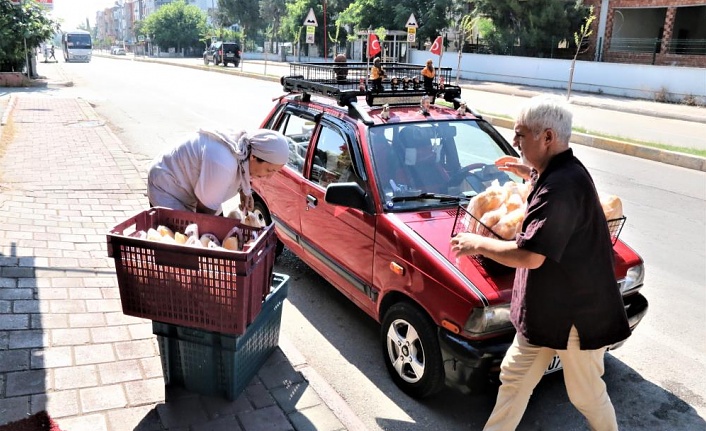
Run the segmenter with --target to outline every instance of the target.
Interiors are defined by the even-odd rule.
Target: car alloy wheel
[[[384,316],[381,331],[382,350],[387,369],[396,385],[403,391],[414,398],[423,398],[434,394],[444,387],[445,379],[439,346],[435,327],[430,319],[416,306],[407,302],[401,302],[391,306]]]
[[[258,218],[262,222],[263,220],[266,225],[271,225],[272,221],[269,211],[261,200],[256,199],[254,204],[254,208],[253,212]],[[275,250],[275,256],[279,256],[283,251],[284,245],[278,238]]]

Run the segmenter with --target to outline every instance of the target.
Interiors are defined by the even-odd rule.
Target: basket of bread
[[[460,205],[457,209],[456,216],[451,234],[452,237],[461,232],[469,232],[488,237],[504,240],[514,240],[517,233],[521,232],[527,205],[527,200],[531,187],[529,183],[519,183],[509,180],[502,185],[495,179],[486,190],[473,197],[466,207]],[[623,213],[621,200],[617,196],[603,193],[599,193],[600,202],[609,227],[612,243],[616,243],[626,219]],[[479,256],[472,256],[483,263],[494,266],[495,272],[500,272],[511,269]]]
[[[241,334],[260,312],[263,300],[271,288],[276,242],[273,225],[264,226],[254,214],[239,218],[222,217],[156,207],[137,214],[113,228],[107,235],[108,255],[114,258],[122,306],[124,314],[166,323],[235,335]]]

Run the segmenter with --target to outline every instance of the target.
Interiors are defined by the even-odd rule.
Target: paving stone
[[[139,361],[141,365],[143,371],[146,378],[163,378],[163,371],[160,356],[148,358],[140,358]]]
[[[125,390],[129,401],[131,405],[153,404],[165,401],[165,390],[163,378],[154,378],[151,379],[132,381],[124,383]]]
[[[19,331],[10,331],[3,333],[8,336],[8,347],[11,349],[34,348],[41,348],[49,345],[49,333],[42,330],[23,330]]]
[[[231,401],[218,397],[210,397],[202,396],[202,404],[209,418],[213,418],[225,416],[231,416],[240,413],[249,412],[254,410],[253,406],[250,402],[247,397],[242,394],[236,400]]]
[[[31,396],[31,413],[34,414],[44,410],[50,412],[52,418],[58,418],[76,415],[80,413],[77,390],[68,390],[64,391],[55,391],[48,393],[35,394]]]
[[[201,424],[207,421],[208,418],[200,402],[200,398],[196,396],[185,398],[178,398],[157,406],[157,408],[161,422],[165,428],[170,430],[179,426],[188,426],[192,424]]]
[[[134,324],[127,326],[131,339],[135,340],[144,339],[149,339],[156,338],[152,332],[152,324],[142,323],[138,324]]]
[[[74,348],[75,361],[77,365],[101,363],[110,362],[115,360],[115,356],[113,350],[113,346],[110,344],[105,343],[101,344],[93,344],[85,346],[75,346]]]
[[[32,349],[31,354],[31,367],[34,369],[51,368],[71,366],[73,362],[71,347],[51,347],[53,348],[36,349]]]
[[[241,413],[237,415],[242,425],[244,431],[293,431],[295,429],[281,410],[277,406],[272,406],[250,412]]]
[[[289,415],[289,418],[296,428],[297,431],[339,431],[346,430],[345,426],[337,418],[327,407],[321,405],[315,407],[295,412]]]
[[[285,413],[289,414],[295,411],[310,408],[322,404],[322,401],[318,394],[310,387],[308,382],[305,381],[285,387],[277,388],[272,390],[272,395]]]
[[[68,328],[64,329],[55,329],[51,331],[52,346],[60,346],[83,345],[91,342],[90,332],[87,328]]]
[[[79,389],[81,408],[83,412],[93,412],[118,408],[123,408],[128,405],[122,385],[105,385],[98,387],[83,389]]]
[[[230,417],[223,417],[210,420],[208,422],[201,424],[195,424],[190,428],[194,431],[244,431],[237,422],[234,416]]]
[[[78,314],[71,314],[69,317],[69,325],[66,326],[75,327],[87,327],[91,328],[96,327],[102,327],[106,325],[106,320],[104,315],[100,313],[82,313]]]
[[[123,325],[119,326],[104,326],[91,328],[90,331],[91,339],[97,343],[105,343],[121,341],[127,341],[131,340],[130,332],[126,326]]]
[[[245,393],[247,397],[256,409],[264,407],[271,406],[276,404],[275,400],[264,385],[259,382],[257,378],[254,378],[252,382],[245,389]]]
[[[0,317],[0,327],[4,330],[10,330],[29,329],[30,325],[30,318],[29,314],[2,314]]]
[[[51,389],[45,382],[45,376],[46,374],[44,370],[29,370],[10,373],[7,374],[6,389],[6,396],[11,397],[24,395],[28,395],[45,392]]]
[[[30,398],[27,396],[19,396],[17,397],[10,397],[0,398],[0,425],[19,420],[24,418],[30,415]]]
[[[99,384],[99,373],[97,367],[94,365],[84,365],[86,366],[81,366],[58,368],[54,369],[54,385],[57,390],[64,390],[93,387]],[[113,383],[111,382],[103,382],[106,383]]]
[[[56,420],[57,423],[62,430],[79,431],[108,431],[106,420],[103,414],[91,414],[93,415],[88,415],[65,418],[60,418]]]
[[[0,372],[18,371],[30,369],[30,349],[17,349],[15,350],[4,350],[0,351]]]
[[[44,313],[49,311],[49,303],[46,301],[35,300],[34,299],[30,300],[17,300],[13,301],[12,312],[15,313]]]
[[[156,353],[154,344],[152,340],[134,340],[136,341],[114,343],[114,345],[118,358],[122,360],[127,359],[150,357],[155,355]]]
[[[104,384],[109,384],[129,381],[141,379],[143,378],[139,362],[136,360],[130,360],[126,361],[119,361],[101,364],[98,364],[98,372],[100,376],[100,381]]]
[[[115,430],[131,430],[154,431],[161,431],[161,424],[159,423],[158,416],[155,409],[151,404],[146,406],[140,406],[108,411],[106,415],[110,429]]]
[[[87,311],[86,301],[82,300],[54,300],[50,302],[51,313],[83,313]]]

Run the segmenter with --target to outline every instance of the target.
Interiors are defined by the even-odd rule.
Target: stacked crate
[[[242,225],[238,220],[163,208],[153,208],[138,214],[115,227],[108,235],[108,255],[114,258],[122,306],[124,314],[153,320],[153,333],[157,335],[166,383],[180,385],[201,394],[222,396],[231,400],[238,396],[278,344],[282,307],[288,291],[288,276],[273,273],[276,239],[273,226],[258,228]],[[208,232],[221,239],[234,228],[255,239],[244,251],[203,248],[141,239],[138,233],[164,226],[181,233],[190,224],[196,224],[201,232]]]

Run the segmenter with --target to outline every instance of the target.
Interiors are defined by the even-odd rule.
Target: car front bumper
[[[514,334],[510,333],[493,339],[482,341],[471,341],[440,327],[439,332],[439,340],[446,376],[446,384],[465,393],[484,388],[488,383],[496,381],[500,370],[500,365],[505,354],[512,342]],[[636,293],[624,299],[626,312],[631,330],[635,328],[646,314],[648,307],[648,301],[643,295]],[[609,347],[609,351],[619,347],[626,341],[624,340]]]

